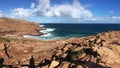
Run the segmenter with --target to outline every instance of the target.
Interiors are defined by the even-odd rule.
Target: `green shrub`
[[[12,41],[8,38],[4,38],[3,37],[4,41],[8,42]]]
[[[82,50],[76,51],[71,52],[71,60],[77,60],[79,55],[82,54],[86,53],[85,52],[84,49],[80,49]]]
[[[27,40],[24,38],[22,38],[22,42],[25,43]]]

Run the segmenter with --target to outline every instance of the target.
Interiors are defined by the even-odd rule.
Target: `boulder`
[[[49,67],[50,68],[54,68],[59,65],[59,62],[57,61],[52,61]]]

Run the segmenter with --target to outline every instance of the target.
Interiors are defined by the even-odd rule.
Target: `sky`
[[[120,23],[120,0],[0,0],[0,17],[4,17],[15,18],[23,19],[36,22],[45,23]]]

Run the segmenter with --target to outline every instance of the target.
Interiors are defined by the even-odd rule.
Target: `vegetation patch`
[[[71,60],[77,60],[79,55],[84,54],[86,52],[84,51],[86,50],[82,49],[78,51],[72,51],[71,54]]]
[[[7,38],[0,38],[7,42],[8,42],[12,41],[10,39],[6,37]]]

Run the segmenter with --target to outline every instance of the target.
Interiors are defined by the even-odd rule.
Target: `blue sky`
[[[37,22],[46,23],[120,23],[120,8],[119,10],[120,4],[120,0],[1,0],[0,3],[0,17],[6,17],[17,18],[24,19]]]

